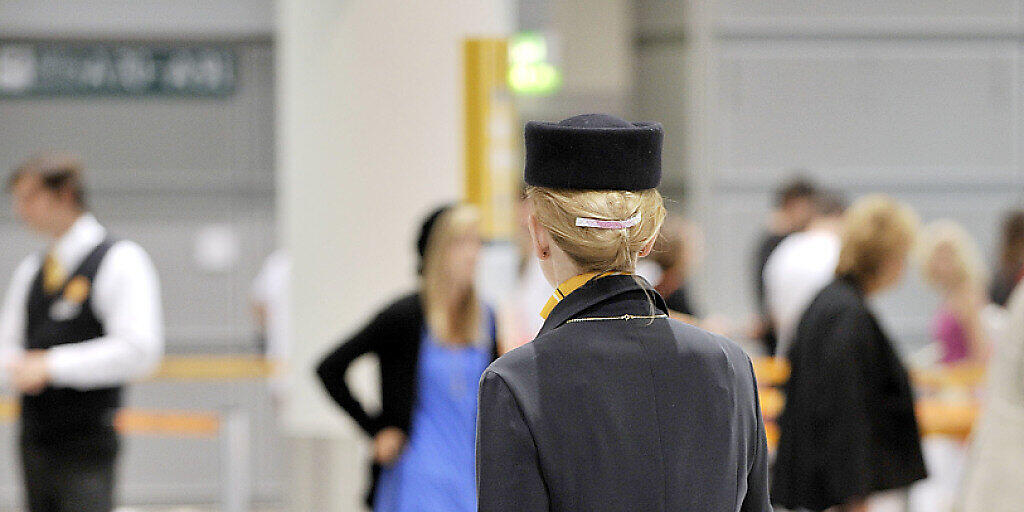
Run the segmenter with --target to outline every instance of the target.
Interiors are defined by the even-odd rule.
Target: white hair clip
[[[632,227],[640,223],[641,219],[641,215],[639,212],[635,215],[625,220],[605,220],[592,218],[576,217],[575,225],[579,227],[591,227],[605,229],[623,229]]]

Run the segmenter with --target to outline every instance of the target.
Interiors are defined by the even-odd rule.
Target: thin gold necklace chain
[[[568,323],[572,323],[588,321],[620,320],[645,319],[653,319],[668,318],[668,315],[664,314],[654,315],[631,315],[627,314],[625,315],[610,317],[588,317],[571,319],[565,322]]]

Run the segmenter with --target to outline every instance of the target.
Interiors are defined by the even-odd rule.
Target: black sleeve
[[[387,341],[390,335],[388,328],[387,311],[379,314],[360,331],[342,343],[320,362],[316,370],[317,375],[328,394],[370,437],[374,436],[382,427],[379,418],[369,416],[363,406],[352,395],[345,378],[349,366],[356,358],[371,352],[377,353],[383,343]]]
[[[541,474],[536,446],[521,410],[506,383],[497,373],[487,370],[481,379],[479,394],[479,409],[477,431],[477,477],[479,512],[536,512],[550,510],[546,488]]]
[[[756,413],[756,429],[753,450],[752,463],[748,473],[747,482],[747,492],[739,512],[769,512],[773,510],[769,500],[768,483],[768,450],[765,429],[761,411],[758,389],[752,366],[748,359],[752,380]]]

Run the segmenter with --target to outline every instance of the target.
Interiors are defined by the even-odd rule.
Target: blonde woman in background
[[[480,246],[479,219],[475,209],[466,205],[451,205],[436,210],[424,222],[416,245],[420,258],[420,289],[391,303],[361,330],[342,343],[322,361],[316,371],[328,395],[373,439],[372,485],[367,501],[375,512],[410,512],[421,511],[472,512],[476,510],[476,492],[474,476],[474,443],[477,403],[475,390],[482,372],[497,355],[496,329],[493,312],[478,300],[474,280]],[[380,413],[372,416],[352,395],[344,377],[352,361],[369,352],[379,359],[382,405]]]
[[[882,194],[859,199],[846,212],[842,228],[840,253],[834,281],[818,293],[799,320],[790,350],[791,375],[785,387],[786,405],[779,422],[781,433],[773,475],[772,502],[790,509],[831,510],[839,512],[905,511],[906,488],[926,476],[909,377],[893,343],[868,305],[869,298],[896,285],[901,279],[919,226],[916,214],[908,207]]]
[[[932,334],[939,347],[940,363],[947,365],[983,362],[986,358],[988,344],[985,329],[982,324],[982,313],[987,304],[985,293],[986,276],[984,266],[978,250],[970,235],[958,224],[950,220],[939,220],[930,224],[923,230],[918,255],[920,267],[926,281],[941,294],[942,303],[933,320]]]
[[[541,313],[546,319],[538,337],[494,362],[481,378],[477,458],[480,512],[632,512],[637,511],[770,512],[767,492],[767,448],[751,362],[739,347],[724,338],[669,318],[665,301],[646,280],[635,275],[637,261],[651,252],[666,212],[656,187],[660,179],[662,129],[658,123],[631,123],[605,114],[576,116],[558,123],[528,123],[526,130],[526,176],[532,251],[555,292]]]

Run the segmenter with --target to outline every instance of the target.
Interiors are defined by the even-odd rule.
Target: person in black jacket
[[[919,224],[912,210],[884,196],[869,196],[857,202],[846,212],[836,279],[817,295],[800,319],[788,356],[792,369],[785,388],[786,404],[780,419],[781,434],[773,476],[772,497],[776,504],[792,509],[862,511],[880,501],[903,501],[901,490],[926,476],[909,378],[893,344],[866,303],[867,298],[896,284],[902,278],[906,259]]]
[[[668,317],[665,301],[645,280],[633,274],[637,259],[650,253],[666,213],[657,187],[660,177],[662,129],[658,123],[632,123],[607,115],[580,115],[558,123],[528,123],[526,129],[526,166],[533,250],[555,292],[541,313],[547,318],[537,338],[494,361],[481,378],[477,435],[477,471],[480,512],[662,512],[675,511],[734,512],[771,511],[767,491],[767,448],[751,362],[739,347],[726,339]]]
[[[473,449],[477,406],[474,389],[485,367],[496,358],[497,344],[493,313],[478,301],[474,284],[476,261],[480,246],[477,213],[471,206],[445,206],[431,214],[422,227],[417,244],[420,260],[420,290],[388,305],[372,321],[322,360],[316,371],[329,395],[373,440],[372,484],[366,502],[377,512],[399,512],[419,510],[473,511],[476,507]],[[377,355],[380,364],[382,408],[379,414],[370,414],[352,395],[345,381],[346,371],[354,359],[365,354]]]

